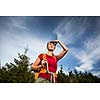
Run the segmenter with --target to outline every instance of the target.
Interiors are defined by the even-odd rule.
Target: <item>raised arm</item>
[[[54,40],[55,42],[60,44],[60,45],[63,49],[63,51],[59,54],[57,56],[58,60],[62,58],[68,51],[68,47],[67,47],[59,40]]]

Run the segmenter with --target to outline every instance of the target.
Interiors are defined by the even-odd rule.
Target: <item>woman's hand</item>
[[[55,44],[59,43],[59,40],[53,40],[49,42],[55,43],[57,43]]]
[[[46,60],[42,60],[41,64],[43,65],[41,66],[45,66],[47,62]]]
[[[53,40],[53,42],[57,42],[58,44],[59,40]]]

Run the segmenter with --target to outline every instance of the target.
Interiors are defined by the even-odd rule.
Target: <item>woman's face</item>
[[[47,44],[47,49],[51,51],[54,51],[56,46],[55,47],[54,43],[50,42]]]

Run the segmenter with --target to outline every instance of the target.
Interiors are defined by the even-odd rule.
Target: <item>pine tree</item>
[[[57,78],[58,83],[64,83],[68,82],[67,76],[63,71],[63,66],[61,64],[61,68],[58,73]]]
[[[1,66],[1,63],[0,66],[0,82],[3,83],[33,83],[34,81],[34,73],[33,73],[29,70],[29,66],[31,65],[29,62],[30,59],[29,58],[27,55],[27,53],[28,49],[26,48],[25,47],[25,52],[22,54],[18,53],[18,58],[14,58],[14,63],[13,63],[8,64],[7,62],[5,66]],[[58,83],[90,83],[88,82],[93,83],[100,83],[100,78],[97,78],[99,77],[93,75],[92,73],[84,72],[78,72],[75,70],[74,69],[74,74],[70,69],[69,74],[70,75],[66,75],[63,70],[63,65],[61,65],[61,68],[58,73],[57,77]]]
[[[9,63],[11,64],[6,63],[5,67],[6,69],[5,73],[2,74],[3,78],[2,76],[2,81],[0,82],[4,82],[17,83],[27,83],[34,82],[34,76],[32,72],[31,74],[31,71],[29,69],[29,64],[30,66],[29,59],[30,61],[29,56],[28,58],[26,54],[28,49],[25,49],[25,50],[24,54],[22,54],[18,53],[18,59],[14,58],[14,63]],[[4,72],[3,70],[2,72]]]

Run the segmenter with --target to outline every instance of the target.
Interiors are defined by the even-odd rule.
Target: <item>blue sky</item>
[[[58,39],[62,41],[66,45],[69,47],[69,50],[65,57],[61,59],[58,63],[58,70],[59,70],[61,63],[63,66],[63,68],[66,73],[67,73],[68,69],[73,70],[75,69],[79,71],[89,71],[93,73],[95,75],[100,76],[100,29],[100,17],[74,17],[57,16],[43,17],[39,16],[41,17],[22,17],[18,16],[20,17],[0,17],[0,55],[1,65],[3,65],[8,62],[8,63],[13,62],[13,59],[17,57],[18,57],[17,52],[22,53],[24,52],[24,48],[28,46],[29,50],[27,54],[30,58],[30,63],[34,62],[37,57],[40,53],[45,53],[47,52],[46,47],[46,43],[51,40]],[[55,51],[55,54],[57,54],[62,50],[60,46],[58,44],[57,47]]]

